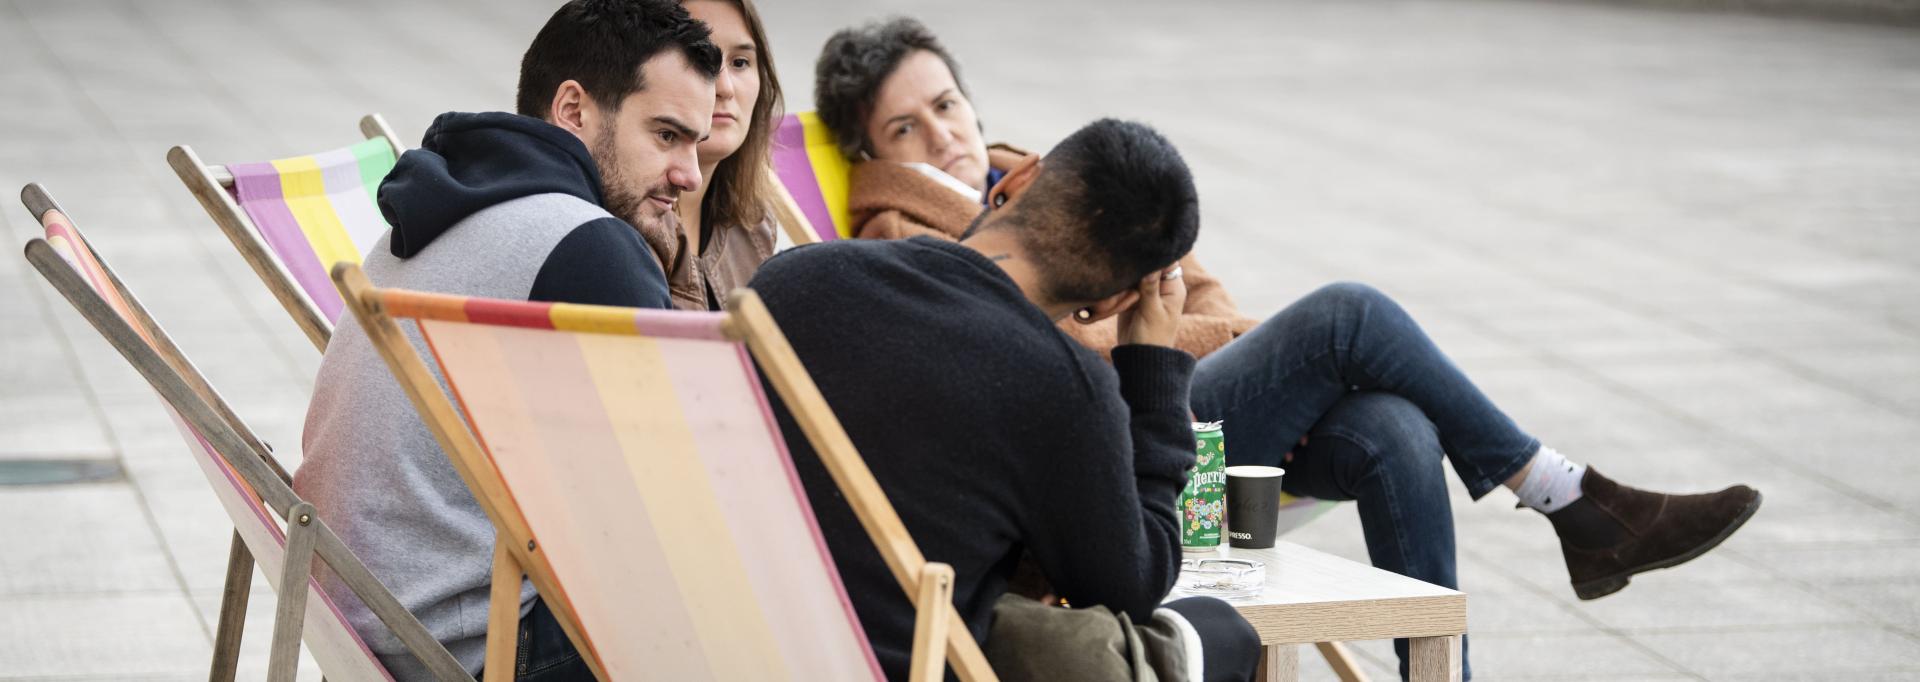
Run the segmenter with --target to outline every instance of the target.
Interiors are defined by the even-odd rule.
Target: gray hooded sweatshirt
[[[420,149],[406,152],[377,192],[382,213],[392,228],[363,263],[367,274],[377,286],[506,299],[672,308],[665,277],[633,227],[605,211],[600,175],[585,146],[573,135],[538,119],[503,113],[446,113],[434,120]],[[359,326],[351,317],[340,319],[319,370],[305,426],[303,459],[293,485],[385,585],[471,673],[483,665],[494,529]],[[429,674],[380,621],[329,572],[320,571],[321,582],[366,642],[398,680],[431,679]],[[402,322],[419,353],[433,363],[413,324]],[[536,594],[524,584],[519,598],[524,616]]]

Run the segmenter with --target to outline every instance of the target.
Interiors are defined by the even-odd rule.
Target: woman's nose
[[[946,122],[937,120],[929,123],[928,128],[931,134],[931,141],[935,150],[943,149],[953,143],[956,138],[953,131]]]

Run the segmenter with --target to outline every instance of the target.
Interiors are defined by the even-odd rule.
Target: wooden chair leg
[[[287,543],[277,602],[275,625],[269,660],[269,682],[294,682],[297,672],[308,586],[317,538],[316,529],[312,526],[314,509],[310,503],[302,502],[288,508]]]
[[[916,601],[916,620],[909,678],[911,682],[939,682],[944,679],[947,666],[945,652],[951,620],[954,571],[950,565],[936,562],[926,562],[920,572]]]
[[[508,681],[514,679],[518,641],[520,609],[520,590],[524,572],[507,544],[513,540],[504,533],[498,533],[494,552],[484,670],[485,682]]]
[[[1351,654],[1341,642],[1320,642],[1315,645],[1335,674],[1344,682],[1369,682],[1369,678],[1353,658]]]
[[[237,662],[242,639],[247,607],[249,601],[254,562],[237,529],[231,539],[229,560],[214,643],[214,650],[210,673],[210,682],[233,682],[237,674]]]

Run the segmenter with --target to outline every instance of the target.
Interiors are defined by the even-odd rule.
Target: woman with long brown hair
[[[711,41],[722,50],[721,74],[715,80],[716,97],[710,137],[698,146],[699,164],[704,185],[677,201],[677,229],[642,234],[666,273],[676,308],[698,310],[717,309],[731,289],[742,286],[773,252],[776,239],[775,223],[770,207],[772,175],[769,166],[771,132],[784,112],[781,91],[760,18],[752,0],[687,0],[681,3],[693,17],[707,24],[712,33]]]

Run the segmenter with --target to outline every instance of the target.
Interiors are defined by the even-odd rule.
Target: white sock
[[[1532,461],[1531,467],[1525,479],[1515,492],[1523,505],[1544,513],[1556,512],[1582,497],[1581,482],[1587,469],[1586,465],[1570,461],[1553,449],[1542,445]]]

